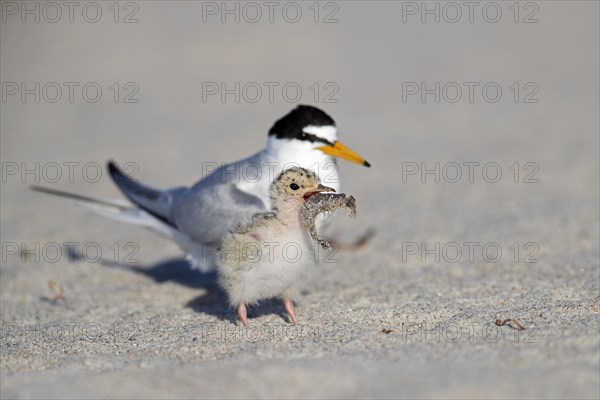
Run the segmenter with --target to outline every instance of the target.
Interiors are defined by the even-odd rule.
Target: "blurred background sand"
[[[513,2],[496,3],[503,13],[498,23],[487,22],[481,14],[486,2],[478,3],[472,24],[465,13],[457,23],[406,13],[423,3],[354,1],[318,4],[318,23],[314,23],[314,2],[297,3],[303,14],[296,24],[285,20],[280,2],[270,23],[262,2],[263,17],[255,23],[203,13],[223,3],[144,1],[120,5],[117,24],[111,2],[99,3],[103,15],[96,24],[84,21],[81,2],[70,24],[65,13],[57,23],[22,21],[3,3],[0,73],[5,97],[0,114],[2,171],[1,210],[1,393],[3,398],[128,397],[349,397],[600,398],[599,137],[599,3],[590,1],[551,1],[519,3],[519,22],[515,24]],[[372,163],[371,170],[340,161],[344,192],[356,196],[359,216],[355,221],[340,220],[334,230],[340,239],[350,241],[372,228],[376,234],[362,249],[337,254],[338,263],[323,264],[315,289],[298,300],[299,327],[288,326],[278,304],[269,302],[250,311],[254,326],[246,334],[230,321],[233,315],[211,277],[190,270],[175,245],[140,228],[115,223],[63,201],[29,191],[30,183],[105,198],[121,197],[104,172],[95,183],[93,168],[82,175],[85,163],[103,164],[111,158],[135,168],[135,177],[159,187],[190,185],[203,175],[203,164],[233,161],[263,148],[270,125],[298,103],[319,106],[336,120],[342,140]],[[465,177],[457,183],[403,174],[410,162],[432,168],[437,161],[442,166],[452,162],[498,163],[503,173],[496,184],[487,182],[476,168],[473,183]],[[407,243],[429,246],[466,242],[495,243],[503,250],[499,261],[482,258],[480,247],[473,262],[465,254],[456,262],[407,254]],[[31,247],[65,242],[94,243],[103,251],[103,262],[58,258],[13,255],[11,245]],[[272,103],[265,92],[256,102],[203,95],[203,82],[278,83]],[[407,83],[478,82],[473,103],[468,101],[466,89],[458,102],[402,95]],[[8,83],[78,82],[73,103],[68,102],[66,90],[56,103],[8,94]],[[34,169],[36,165],[61,164],[63,177],[56,182],[10,173],[12,167]],[[64,289],[70,307],[50,302],[49,278],[57,281]],[[91,81],[103,88],[98,103],[84,100],[80,88]],[[492,81],[504,91],[498,102],[485,101],[480,88]],[[288,82],[300,86],[303,96],[296,102],[286,99],[280,89]],[[495,319],[516,318],[527,330],[494,326]],[[78,162],[71,183],[64,162]],[[122,102],[133,86],[137,103]],[[538,103],[524,103],[533,86]],[[113,100],[112,83],[119,83],[118,103]],[[535,183],[523,182],[536,165]],[[137,250],[132,265],[125,259],[131,248]],[[522,22],[533,11],[538,23]],[[518,101],[514,102],[514,81],[520,86]],[[536,263],[524,262],[534,248]],[[122,23],[131,12],[138,23]],[[331,12],[338,23],[322,23]],[[519,162],[517,184],[511,166]]]

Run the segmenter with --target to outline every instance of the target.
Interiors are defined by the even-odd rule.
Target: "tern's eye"
[[[290,188],[293,190],[297,190],[299,189],[299,185],[295,183],[291,183],[293,184],[290,184]]]

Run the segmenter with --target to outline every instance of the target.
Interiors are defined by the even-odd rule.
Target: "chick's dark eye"
[[[299,185],[295,183],[291,183],[293,184],[290,184],[290,188],[293,190],[297,190],[299,189]]]

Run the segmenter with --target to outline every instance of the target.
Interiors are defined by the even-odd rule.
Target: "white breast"
[[[334,188],[338,193],[340,189],[340,180],[338,167],[335,159],[314,148],[315,144],[298,140],[278,139],[274,137],[269,137],[266,149],[253,159],[253,170],[260,168],[260,179],[241,179],[238,188],[258,197],[271,208],[269,196],[269,185],[282,170],[295,166],[299,166],[315,172],[320,178],[322,184]],[[253,178],[258,175],[252,173]]]

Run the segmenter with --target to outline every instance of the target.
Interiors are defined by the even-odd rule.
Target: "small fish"
[[[318,193],[311,196],[304,203],[301,209],[301,218],[309,233],[312,239],[325,249],[330,248],[330,244],[326,240],[319,238],[315,222],[318,215],[322,213],[335,211],[339,209],[346,208],[349,218],[356,218],[356,202],[354,197],[343,194],[329,193]]]

